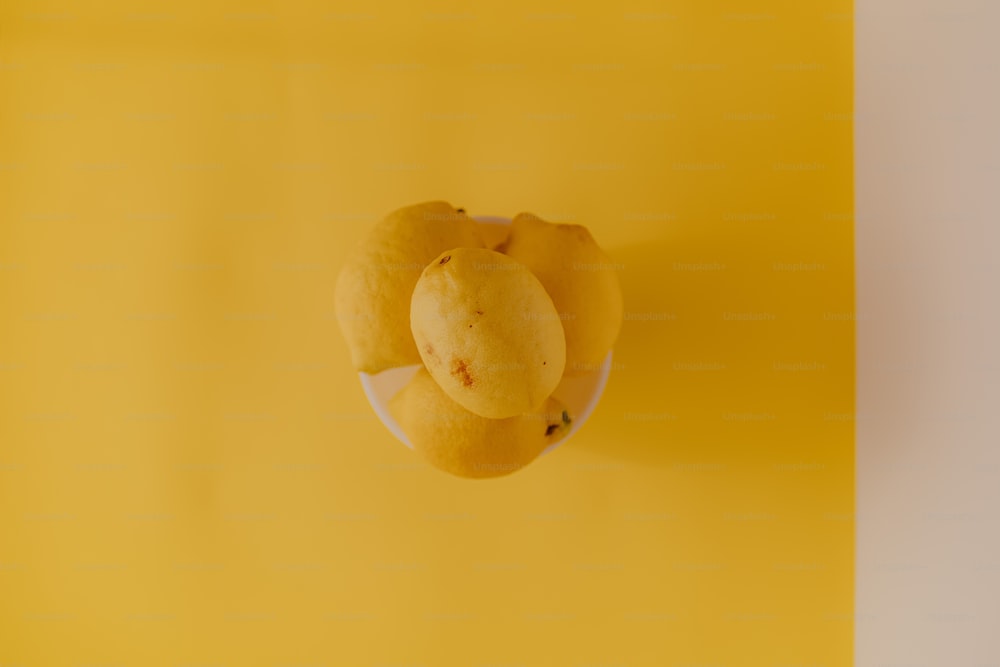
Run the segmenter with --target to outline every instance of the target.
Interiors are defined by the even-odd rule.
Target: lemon
[[[409,305],[413,289],[424,267],[445,249],[464,246],[483,247],[484,242],[477,223],[445,201],[433,201],[405,207],[392,212],[374,226],[346,262],[339,275],[335,291],[335,312],[350,351],[354,368],[373,374],[389,368],[420,363],[420,358],[409,328]]]
[[[528,267],[538,278],[550,296],[562,320],[566,341],[566,374],[576,374],[596,369],[613,345],[620,331],[623,317],[623,300],[616,270],[608,257],[597,244],[586,227],[580,225],[549,223],[529,213],[521,213],[513,219],[505,253]]]
[[[390,411],[417,452],[434,467],[461,477],[480,478],[501,476],[517,471],[532,461],[547,447],[563,438],[569,431],[571,419],[563,405],[553,398],[546,400],[540,409],[504,419],[488,419],[468,411],[451,399],[423,367],[414,377],[390,402]]]
[[[551,299],[537,278],[521,263],[500,253],[482,248],[455,248],[441,254],[426,267],[413,290],[410,313],[410,325],[420,356],[429,372],[450,398],[474,414],[494,419],[507,418],[538,408],[552,392],[559,382],[565,367],[565,340],[561,322]]]

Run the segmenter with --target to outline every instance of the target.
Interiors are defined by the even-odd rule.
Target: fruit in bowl
[[[413,291],[410,312],[411,330],[425,367],[450,398],[471,412],[492,419],[509,418],[536,408],[554,391],[563,374],[566,357],[565,333],[552,300],[539,281],[525,265],[500,253],[483,248],[456,248],[443,253],[425,268]]]
[[[549,446],[560,441],[566,434],[571,423],[567,408],[557,399],[550,396],[539,407],[502,419],[486,418],[467,410],[449,397],[426,369],[420,368],[412,379],[390,402],[390,410],[407,435],[416,451],[437,468],[462,477],[493,477],[514,472],[531,462]]]
[[[397,209],[377,223],[351,255],[339,274],[335,292],[335,308],[341,330],[348,344],[355,368],[361,372],[375,373],[395,367],[421,363],[421,359],[409,330],[409,304],[413,289],[424,267],[442,251],[457,247],[484,247],[484,239],[476,222],[446,202],[430,202]]]
[[[623,320],[623,302],[617,274],[612,269],[612,263],[584,226],[575,224],[554,224],[523,212],[514,218],[504,252],[510,257],[524,264],[541,282],[562,318],[566,342],[566,370],[571,373],[578,373],[594,367],[600,363],[617,338]]]
[[[377,223],[349,258],[338,277],[335,296],[336,314],[364,389],[376,413],[391,432],[436,468],[466,478],[496,477],[517,471],[577,431],[596,406],[610,371],[611,349],[622,322],[622,299],[614,267],[584,226],[548,223],[530,214],[520,214],[513,221],[495,218],[474,219],[445,202],[428,202],[396,210]]]

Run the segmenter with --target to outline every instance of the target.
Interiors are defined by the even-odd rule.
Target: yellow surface
[[[0,13],[0,665],[452,665],[475,666],[847,665],[851,659],[853,596],[851,30],[850,2],[481,3],[6,2]],[[429,468],[381,428],[365,400],[331,313],[335,270],[368,221],[402,204],[443,197],[475,214],[511,215],[521,210],[586,224],[621,268],[626,315],[605,397],[584,431],[519,474],[485,483],[456,479]]]

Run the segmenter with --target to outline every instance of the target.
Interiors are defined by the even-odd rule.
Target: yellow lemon
[[[521,263],[500,253],[482,248],[456,248],[442,253],[425,268],[413,291],[410,313],[412,333],[425,366],[447,395],[464,408],[480,416],[496,419],[510,417],[538,408],[557,386],[565,367],[565,340],[561,322],[551,299],[537,278]]]
[[[568,375],[596,369],[611,348],[620,331],[623,317],[623,301],[617,273],[611,261],[597,244],[585,226],[549,223],[529,213],[521,213],[514,218],[505,250],[506,254],[529,267],[545,287],[561,317],[566,339],[566,370]]]
[[[463,213],[442,200],[405,207],[392,212],[374,226],[346,262],[339,275],[335,290],[335,312],[352,356],[353,365],[359,371],[374,373],[390,368],[420,363],[420,358],[409,328],[409,305],[413,289],[424,267],[444,250],[456,247],[483,247],[484,243],[478,224]]]
[[[568,433],[571,419],[563,405],[553,398],[546,400],[542,407],[531,412],[503,419],[488,419],[468,411],[451,399],[425,369],[420,369],[411,381],[390,401],[390,411],[417,452],[434,467],[461,477],[480,478],[501,476],[517,471],[535,459],[545,448],[561,439]]]

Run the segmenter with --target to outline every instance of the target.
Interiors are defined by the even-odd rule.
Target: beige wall
[[[859,0],[856,7],[856,207],[858,299],[857,532],[856,664],[862,667],[1000,665],[1000,75],[1000,1]]]

